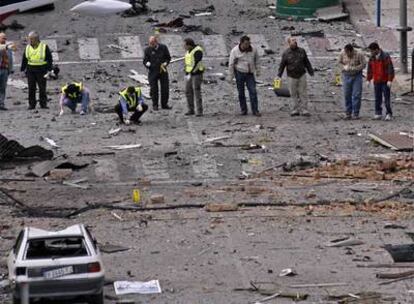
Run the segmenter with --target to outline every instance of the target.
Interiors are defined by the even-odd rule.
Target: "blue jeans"
[[[258,103],[255,78],[253,73],[243,73],[236,70],[235,73],[236,83],[238,91],[238,94],[241,111],[243,114],[248,112],[247,108],[245,92],[245,85],[246,85],[249,93],[249,97],[251,105],[252,112],[253,114],[258,113]]]
[[[354,114],[352,115],[358,116],[360,111],[361,104],[362,86],[362,72],[355,75],[348,75],[344,73],[342,74],[343,90],[344,97],[345,103],[345,110],[348,115]]]
[[[73,111],[76,111],[77,102],[78,104],[80,101],[81,105],[82,111],[87,112],[88,110],[89,103],[90,101],[89,92],[90,91],[85,88],[84,88],[81,93],[81,97],[79,101],[77,100],[72,100],[64,96],[63,103],[65,105]]]
[[[384,98],[384,102],[386,110],[386,114],[388,114],[392,116],[391,101],[390,94],[391,96],[391,91],[389,87],[388,87],[386,83],[374,83],[375,103],[375,114],[378,115],[382,115],[382,106],[383,96]]]
[[[3,107],[5,106],[6,89],[7,85],[8,78],[9,72],[7,69],[0,69],[0,106]]]

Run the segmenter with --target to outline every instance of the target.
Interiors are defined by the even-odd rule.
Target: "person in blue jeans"
[[[371,53],[371,56],[369,60],[367,74],[368,87],[372,81],[374,82],[375,104],[375,113],[374,120],[382,120],[382,103],[384,99],[386,111],[385,121],[391,121],[393,113],[391,107],[391,86],[395,76],[394,66],[390,55],[382,50],[376,42],[372,42],[368,47]]]
[[[361,106],[362,86],[363,80],[362,72],[366,65],[366,60],[363,54],[354,49],[353,44],[347,44],[344,48],[339,57],[339,62],[341,66],[343,87],[343,92],[345,103],[345,119],[359,119],[360,108]]]
[[[245,87],[247,87],[251,105],[252,114],[256,116],[261,116],[258,107],[258,102],[255,75],[259,76],[259,57],[257,49],[251,45],[249,36],[241,37],[239,45],[233,48],[230,54],[229,63],[229,78],[230,82],[235,76],[241,112],[242,115],[247,115],[248,111],[246,102]]]
[[[62,115],[64,111],[64,106],[66,106],[72,110],[72,113],[76,113],[76,108],[78,103],[81,103],[81,108],[80,115],[84,115],[88,113],[89,104],[90,100],[90,94],[88,89],[84,86],[82,82],[72,82],[62,87],[62,91],[60,101],[61,110],[59,115]]]
[[[12,49],[15,49],[14,45],[6,45],[6,34],[0,31],[0,111],[6,111],[7,109],[5,106],[6,91],[8,78],[11,73],[13,73],[13,56]]]

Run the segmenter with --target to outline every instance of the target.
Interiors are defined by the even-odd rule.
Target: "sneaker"
[[[360,118],[358,114],[354,114],[352,117],[353,120],[359,120]]]
[[[188,116],[196,114],[192,111],[189,111],[187,112],[183,115]]]
[[[0,106],[0,110],[3,111],[7,111],[8,109],[6,107],[2,106]]]
[[[46,105],[41,105],[41,109],[48,109],[50,108]]]
[[[299,116],[300,115],[299,111],[295,110],[291,112],[290,115],[291,116]]]
[[[166,105],[167,106],[162,106],[162,109],[167,110],[171,110],[172,108],[172,106]]]
[[[262,116],[260,112],[256,112],[252,114],[255,116],[260,117]]]
[[[306,116],[307,117],[311,116],[310,112],[306,110],[302,111],[302,116]]]
[[[85,115],[88,113],[86,111],[82,110],[81,110],[79,114],[81,115]]]
[[[197,112],[196,117],[202,117],[203,115],[203,113],[198,113]]]
[[[158,111],[159,109],[158,105],[154,106],[153,107],[153,111]]]
[[[350,113],[345,113],[345,115],[343,117],[344,120],[351,120],[352,117]]]
[[[385,117],[386,122],[387,121],[391,121],[392,119],[392,115],[391,114],[387,114]]]
[[[382,119],[382,115],[380,115],[376,114],[376,116],[375,114],[373,120],[381,120]]]

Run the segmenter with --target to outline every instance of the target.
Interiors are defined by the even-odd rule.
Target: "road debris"
[[[6,162],[22,160],[40,160],[49,159],[53,158],[53,151],[49,150],[37,145],[25,148],[18,142],[14,140],[9,140],[4,136],[0,133],[0,162]]]
[[[205,208],[206,211],[211,212],[220,212],[237,211],[239,207],[238,206],[237,204],[233,203],[207,203],[204,208]]]
[[[108,132],[109,135],[114,136],[118,135],[122,130],[122,128],[120,127],[116,128],[111,128]]]
[[[51,170],[56,169],[71,169],[76,170],[84,168],[89,165],[89,162],[76,159],[77,160],[67,159],[57,159],[49,161],[44,161],[35,165],[31,167],[31,175],[37,176],[38,177],[42,177],[48,174]]]
[[[288,268],[287,269],[283,269],[279,274],[279,277],[291,276],[295,276],[297,275],[296,271],[292,270],[294,269]]]
[[[122,246],[105,243],[107,244],[98,244],[98,246],[101,252],[107,253],[109,254],[113,253],[126,251],[130,250],[130,248]]]
[[[413,151],[414,145],[414,135],[406,132],[393,132],[389,133],[380,134],[374,133],[369,133],[368,136],[377,142],[384,146],[396,151]]]
[[[45,137],[41,136],[40,139],[45,141],[51,146],[54,148],[60,148],[60,146],[56,144],[56,142],[54,140],[47,137]]]
[[[165,202],[165,200],[164,195],[158,194],[152,194],[150,198],[150,202],[153,204],[164,204]]]
[[[145,282],[133,281],[135,282],[127,281],[118,281],[114,282],[114,286],[115,292],[118,295],[133,294],[154,294],[161,293],[161,288],[158,280],[150,280],[152,281]]]
[[[384,248],[391,256],[395,263],[403,262],[414,262],[414,244],[395,245],[385,244]]]
[[[123,150],[139,148],[143,145],[140,144],[130,144],[126,145],[116,145],[104,146],[104,148],[106,148],[116,150]]]
[[[56,181],[62,181],[71,177],[73,172],[72,173],[72,169],[52,169],[49,173],[47,180]]]
[[[346,247],[360,245],[364,244],[365,243],[361,241],[356,239],[353,239],[349,237],[344,237],[346,238],[341,238],[329,241],[329,242],[324,245],[327,247]]]
[[[9,78],[7,84],[8,85],[16,88],[21,89],[23,90],[28,89],[28,85],[24,81],[19,79],[15,79]]]

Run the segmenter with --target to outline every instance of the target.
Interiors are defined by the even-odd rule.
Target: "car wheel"
[[[88,300],[89,304],[104,304],[104,299],[103,290],[101,293],[91,296],[90,297],[89,302]]]

